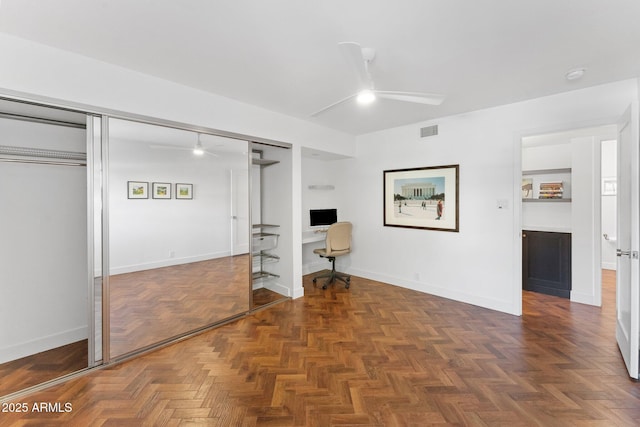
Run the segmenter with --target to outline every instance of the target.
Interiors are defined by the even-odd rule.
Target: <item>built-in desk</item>
[[[324,241],[326,238],[326,230],[324,231],[320,231],[310,230],[308,231],[304,231],[302,234],[302,244],[306,244],[314,242]]]

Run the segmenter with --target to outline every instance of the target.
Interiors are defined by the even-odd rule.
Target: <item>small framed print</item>
[[[171,183],[164,183],[154,182],[152,185],[152,197],[155,199],[171,199]]]
[[[128,199],[148,199],[148,189],[149,185],[148,182],[134,181],[128,181]]]
[[[177,183],[176,186],[176,199],[193,199],[193,184],[181,183]]]

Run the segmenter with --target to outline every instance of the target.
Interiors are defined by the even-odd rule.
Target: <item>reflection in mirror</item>
[[[88,364],[89,313],[88,296],[88,268],[86,134],[85,115],[26,104],[0,101],[0,201],[0,343],[0,397],[85,368]]]
[[[109,118],[109,270],[110,356],[115,358],[247,312],[249,308],[250,275],[248,202],[249,198],[248,177],[249,171],[248,142],[165,127]],[[193,152],[195,148],[202,148],[202,153]]]

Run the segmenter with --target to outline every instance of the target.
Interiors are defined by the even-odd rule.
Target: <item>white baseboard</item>
[[[88,338],[88,328],[86,325],[77,328],[50,335],[37,338],[29,341],[0,348],[0,363],[4,363],[24,357],[35,354],[69,344]]]
[[[290,288],[279,283],[273,280],[266,280],[262,282],[262,287],[266,288],[279,294],[288,297],[292,297]]]
[[[394,285],[445,298],[490,309],[514,315],[518,315],[516,309],[513,305],[511,300],[500,300],[492,298],[481,297],[460,292],[452,291],[445,286],[441,286],[417,281],[394,277],[379,273],[361,270],[354,268],[349,268],[343,271],[349,274]]]
[[[171,258],[145,263],[128,265],[124,266],[111,267],[110,272],[111,275],[121,274],[147,270],[184,264],[231,256],[230,252],[224,251],[226,252],[221,252],[178,258]]]
[[[615,271],[617,268],[617,266],[615,262],[603,262],[602,261],[601,266],[602,269],[613,270]]]

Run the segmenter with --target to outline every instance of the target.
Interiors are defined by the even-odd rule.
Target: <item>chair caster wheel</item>
[[[349,289],[350,288],[350,284],[348,282],[345,286],[346,289]]]
[[[327,285],[326,284],[322,286],[323,287],[321,288],[326,290],[327,289]]]
[[[315,277],[312,281],[314,284],[318,281],[316,279]]]

